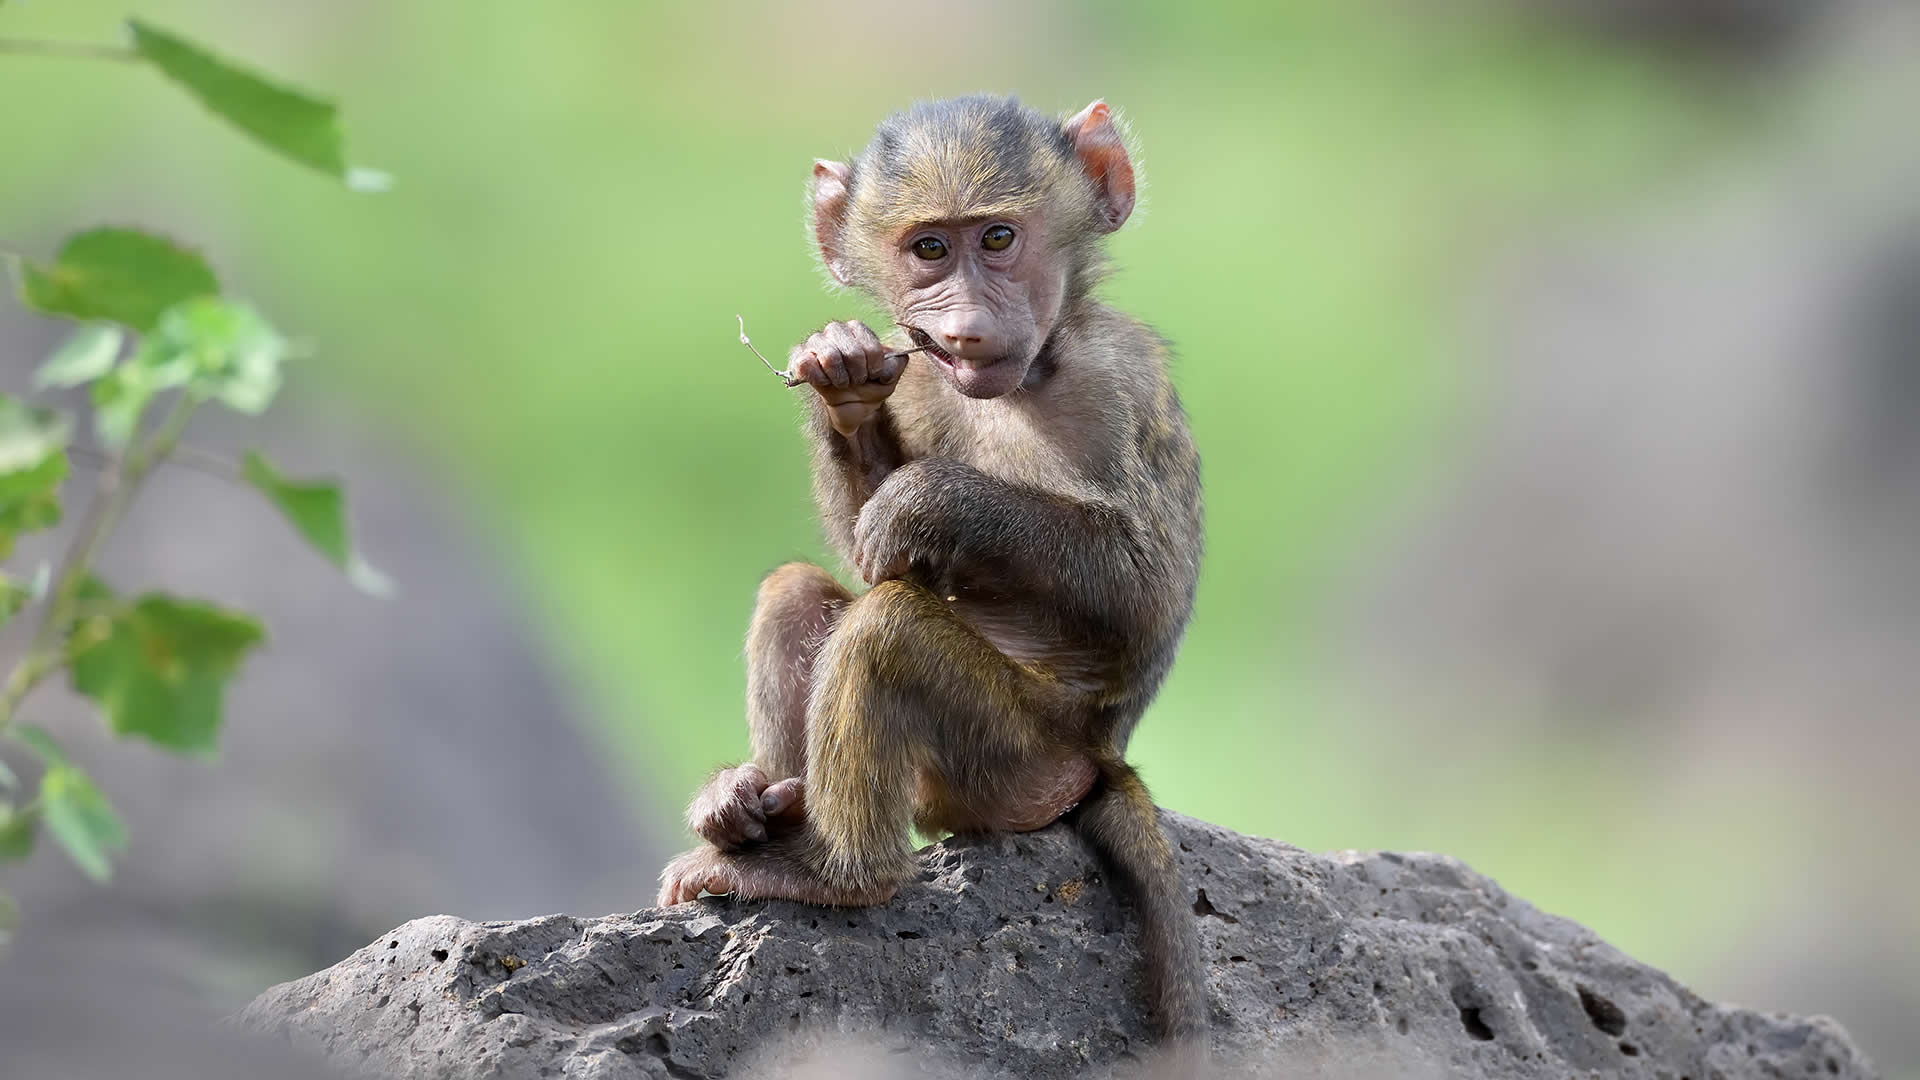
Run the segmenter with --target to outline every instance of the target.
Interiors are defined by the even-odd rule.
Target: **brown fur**
[[[794,563],[765,582],[749,635],[749,720],[760,781],[804,785],[805,812],[786,824],[740,800],[741,769],[720,774],[694,806],[696,829],[729,842],[687,854],[664,873],[663,902],[690,898],[702,889],[843,904],[882,902],[912,875],[911,827],[937,832],[1036,828],[1066,814],[1131,894],[1142,921],[1149,1001],[1167,1035],[1191,1043],[1206,1031],[1206,1000],[1192,918],[1150,796],[1122,757],[1130,734],[1169,670],[1191,608],[1201,549],[1199,465],[1157,335],[1089,295],[1100,270],[1099,240],[1132,209],[1132,168],[1101,104],[1062,124],[1000,98],[931,103],[890,119],[854,163],[816,166],[816,237],[830,269],[905,315],[901,238],[925,223],[1016,219],[1048,245],[1033,255],[1061,273],[1065,297],[1016,390],[986,399],[961,394],[930,358],[849,389],[812,370],[814,488],[830,542],[878,584],[855,597],[821,569]],[[809,340],[814,360],[824,353],[879,366],[878,345],[864,328],[839,323]],[[862,394],[857,422],[828,405]]]

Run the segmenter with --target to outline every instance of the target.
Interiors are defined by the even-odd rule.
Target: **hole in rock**
[[[1608,1035],[1617,1037],[1623,1033],[1627,1025],[1626,1015],[1614,1002],[1584,985],[1579,985],[1577,989],[1580,1003],[1591,1021],[1599,1030]]]
[[[1239,920],[1233,916],[1217,910],[1211,903],[1204,889],[1199,889],[1197,893],[1196,900],[1192,906],[1193,913],[1197,916],[1218,918],[1230,924],[1237,924]]]
[[[1491,1041],[1495,1036],[1492,1030],[1481,1017],[1481,1010],[1476,1007],[1460,1007],[1460,1017],[1463,1028],[1472,1038],[1482,1041]]]

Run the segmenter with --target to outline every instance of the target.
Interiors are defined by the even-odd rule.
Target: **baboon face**
[[[821,160],[814,166],[813,227],[824,263],[838,281],[864,290],[883,304],[955,389],[971,398],[997,398],[1022,387],[1070,297],[1085,290],[1098,264],[1100,239],[1126,221],[1134,202],[1133,169],[1106,105],[1100,101],[1062,122],[1003,98],[978,97],[930,103],[890,117],[852,164]]]

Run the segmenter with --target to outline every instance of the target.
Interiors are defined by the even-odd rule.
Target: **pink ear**
[[[850,170],[845,163],[818,159],[814,164],[812,193],[814,234],[823,262],[836,281],[843,285],[851,285],[851,271],[845,259],[841,241],[849,199]]]
[[[1105,102],[1096,100],[1065,123],[1064,128],[1071,139],[1085,172],[1095,183],[1099,204],[1100,223],[1107,232],[1117,230],[1129,216],[1135,202],[1135,186],[1134,173],[1122,139],[1111,118],[1111,110]]]

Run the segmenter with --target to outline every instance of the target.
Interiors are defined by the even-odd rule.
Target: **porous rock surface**
[[[404,1077],[706,1077],[778,1075],[776,1064],[830,1040],[854,1039],[883,1063],[876,1075],[1056,1078],[1131,1070],[1152,1048],[1140,1000],[1133,924],[1091,855],[1059,825],[1033,834],[941,843],[922,852],[923,874],[888,905],[858,911],[719,899],[595,919],[558,916],[484,924],[437,916],[408,923],[328,970],[266,991],[240,1018],[352,1070]],[[1623,1076],[1682,1080],[1871,1077],[1874,1071],[1833,1020],[1764,1014],[1708,1002],[1569,921],[1542,913],[1451,858],[1421,854],[1314,854],[1167,813],[1209,964],[1215,1058],[1228,1070],[1300,1074],[1302,1062],[1351,1074],[1354,1061],[1393,1062],[1367,1075],[1547,1077]]]

